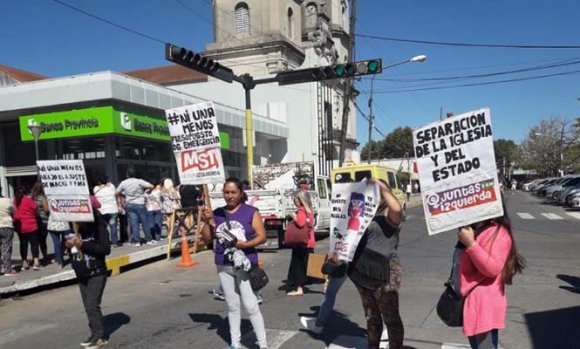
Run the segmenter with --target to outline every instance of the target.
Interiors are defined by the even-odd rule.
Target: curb
[[[76,280],[76,276],[73,270],[67,270],[50,275],[27,281],[17,282],[12,285],[0,288],[0,299],[20,292],[29,292],[44,287],[54,286],[69,281]],[[109,258],[106,259],[107,268],[110,272],[113,277],[121,273],[121,268],[125,268],[129,266],[148,261],[155,262],[154,258],[158,258],[167,254],[167,243],[147,249]],[[177,239],[172,243],[171,250],[172,253],[181,250],[181,239]],[[188,236],[188,242],[192,242],[195,236]],[[202,252],[201,250],[198,254]]]

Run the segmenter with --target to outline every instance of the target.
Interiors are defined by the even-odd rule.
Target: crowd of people
[[[105,223],[111,247],[119,247],[128,242],[131,246],[152,245],[165,238],[170,222],[170,216],[177,210],[182,208],[182,204],[194,206],[199,192],[195,186],[174,186],[171,177],[149,182],[136,177],[135,171],[129,167],[126,174],[127,178],[116,186],[105,177],[98,179],[94,186],[90,188],[92,202],[97,203],[92,207],[99,212],[101,220]],[[0,196],[0,275],[13,276],[30,269],[37,270],[49,264],[56,263],[61,270],[65,264],[65,257],[71,254],[64,244],[73,231],[70,222],[59,221],[50,215],[49,205],[41,182],[37,182],[31,187],[21,186],[15,189],[13,200]],[[18,236],[21,266],[14,266],[11,259],[14,235]],[[47,239],[50,234],[54,253],[49,254]],[[187,198],[182,201],[182,193]],[[31,252],[32,260],[28,259]]]

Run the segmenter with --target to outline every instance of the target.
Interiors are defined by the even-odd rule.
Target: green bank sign
[[[56,139],[87,136],[114,134],[171,142],[166,120],[116,110],[111,106],[100,107],[59,112],[21,116],[19,120],[21,137],[22,141],[33,141],[34,137],[28,129],[28,125],[37,124],[44,126],[44,130],[38,140]],[[220,136],[222,149],[229,150],[229,134],[220,131]]]

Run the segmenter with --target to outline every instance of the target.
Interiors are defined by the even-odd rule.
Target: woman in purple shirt
[[[228,310],[228,317],[231,339],[231,349],[236,349],[240,347],[241,305],[243,303],[256,334],[258,344],[261,349],[267,348],[266,332],[262,315],[260,311],[257,298],[252,289],[243,266],[236,262],[240,254],[246,263],[258,264],[257,252],[255,248],[266,241],[266,232],[260,215],[255,207],[245,204],[247,198],[240,180],[236,178],[227,178],[222,191],[227,206],[218,208],[213,211],[202,209],[203,225],[202,231],[204,240],[208,242],[214,240],[215,263],[217,267],[219,280],[223,288]]]

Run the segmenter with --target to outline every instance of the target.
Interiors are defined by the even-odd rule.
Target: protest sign
[[[503,215],[493,144],[490,110],[486,108],[465,113],[418,129],[413,132],[413,142],[418,168],[424,209],[429,236],[445,231]]]
[[[50,213],[56,220],[69,222],[94,221],[92,207],[90,201],[88,184],[82,160],[55,160],[53,161],[37,161],[40,177],[49,206]]]
[[[173,149],[177,163],[181,184],[206,184],[224,181],[225,175],[220,145],[220,138],[214,106],[212,102],[204,102],[197,104],[166,110],[166,118],[168,123]]]
[[[376,212],[380,199],[380,190],[378,185],[369,183],[365,180],[361,182],[351,183],[336,183],[333,187],[331,203],[330,238],[330,253],[336,253],[340,260],[351,261],[354,256],[357,246],[368,225],[372,220]]]

